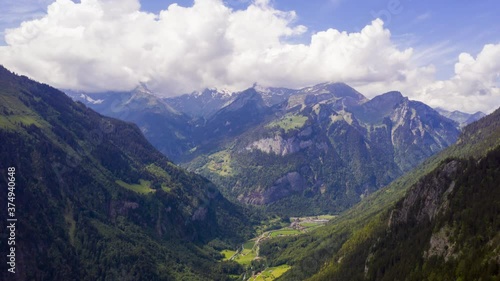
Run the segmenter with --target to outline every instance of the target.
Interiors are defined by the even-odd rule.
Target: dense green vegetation
[[[233,247],[253,236],[252,222],[246,210],[232,204],[221,196],[216,187],[205,179],[175,166],[149,144],[135,125],[99,115],[82,104],[74,102],[58,90],[11,73],[0,67],[0,173],[0,186],[6,187],[7,167],[15,167],[17,219],[16,231],[18,244],[16,248],[18,280],[230,280],[243,269],[236,263],[222,260],[221,249]],[[7,263],[1,263],[0,280],[11,280],[6,269]],[[7,189],[0,189],[0,205],[7,206]],[[2,234],[0,241],[1,252],[5,254],[7,238]],[[6,212],[0,212],[0,219],[6,221]]]

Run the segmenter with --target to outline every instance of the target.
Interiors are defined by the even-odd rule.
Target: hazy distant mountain
[[[206,129],[206,143],[199,146],[202,155],[190,162],[188,167],[208,177],[220,185],[227,195],[244,203],[265,205],[276,211],[291,214],[337,212],[346,208],[370,193],[380,188],[455,141],[459,133],[454,122],[440,115],[436,111],[422,103],[409,100],[396,92],[388,93],[370,100],[346,84],[338,83],[326,83],[289,93],[282,103],[268,106],[260,93],[253,88],[246,91],[233,102],[215,114],[200,130]],[[220,138],[216,145],[210,142],[217,134]]]
[[[436,108],[436,109],[440,114],[457,122],[461,128],[486,116],[486,114],[482,112],[479,111],[473,114],[466,113],[456,110],[451,112],[441,108]]]
[[[202,91],[169,98],[164,98],[164,101],[170,105],[175,109],[188,115],[195,118],[207,118],[235,99],[235,95],[229,91],[213,89],[206,89]]]
[[[195,118],[202,118],[207,119],[209,118],[218,111],[232,102],[243,92],[230,92],[226,90],[206,89],[204,91],[181,95],[176,97],[167,98],[163,99],[176,110]],[[286,88],[263,87],[259,85],[255,85],[252,89],[259,93],[267,106],[272,106],[284,102],[292,95],[300,91]]]
[[[188,116],[173,109],[170,105],[160,98],[155,95],[143,85],[142,85],[130,92],[88,94],[80,92],[64,91],[75,100],[83,103],[101,114],[137,124],[147,139],[161,152],[174,161],[177,161],[194,146],[191,139],[192,129],[191,120]]]

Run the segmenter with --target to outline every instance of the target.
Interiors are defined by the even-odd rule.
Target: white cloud
[[[472,87],[475,76],[468,74],[471,68],[485,72],[495,70],[498,76],[498,68],[486,66],[480,54],[476,59],[460,58],[461,69],[451,81],[434,81],[434,66],[417,66],[412,49],[399,49],[393,41],[389,30],[384,28],[382,20],[375,20],[357,33],[348,33],[332,29],[312,34],[311,44],[292,44],[288,39],[304,35],[308,28],[294,24],[297,14],[274,9],[267,0],[256,0],[244,10],[231,10],[220,0],[196,0],[191,8],[173,4],[157,15],[140,11],[140,3],[136,0],[83,0],[78,4],[68,0],[58,0],[49,6],[46,16],[38,20],[25,21],[20,27],[6,31],[6,41],[9,46],[0,47],[0,63],[15,71],[61,88],[80,89],[90,91],[125,90],[133,88],[140,82],[146,82],[153,90],[166,95],[173,95],[207,87],[219,87],[240,90],[257,82],[262,85],[275,86],[300,87],[327,81],[343,81],[356,87],[368,96],[395,89],[402,90],[404,94],[440,105],[439,99],[446,100],[446,94],[435,89],[451,90],[462,81]],[[476,107],[487,111],[489,105],[469,106],[465,101],[460,109],[470,110]],[[468,97],[455,91],[449,95],[461,99]],[[463,101],[458,100],[450,105],[459,105]]]
[[[446,108],[462,110],[472,112],[481,110],[489,112],[500,106],[500,44],[487,44],[475,58],[471,55],[467,53],[461,53],[455,66],[455,74],[451,79],[443,81],[436,81],[416,91],[416,97],[432,106],[440,106]]]

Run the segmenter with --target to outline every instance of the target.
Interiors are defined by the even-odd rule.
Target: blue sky
[[[241,90],[254,84],[298,88],[327,81],[348,83],[369,97],[391,90],[400,90],[406,96],[436,106],[472,112],[477,110],[490,111],[500,105],[500,21],[497,15],[500,10],[500,0],[467,1],[463,0],[357,0],[196,0],[86,0],[82,1],[58,0],[2,0],[0,7],[0,63],[17,72],[58,87],[94,92],[134,88],[139,83],[144,83],[161,95],[176,95],[209,87]]]

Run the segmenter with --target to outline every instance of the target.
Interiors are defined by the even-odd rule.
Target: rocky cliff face
[[[459,133],[453,122],[441,116],[431,108],[424,104],[419,102],[410,101],[405,99],[395,107],[393,112],[390,117],[392,123],[391,130],[391,140],[395,150],[395,155],[398,165],[403,171],[407,171],[431,155],[447,147],[456,141]]]
[[[454,190],[456,183],[455,179],[460,172],[464,169],[464,165],[456,160],[451,160],[433,174],[428,176],[427,179],[421,181],[408,192],[404,199],[397,208],[392,211],[389,220],[389,228],[411,223],[417,223],[432,222],[438,214],[447,211],[449,203],[446,197]]]

